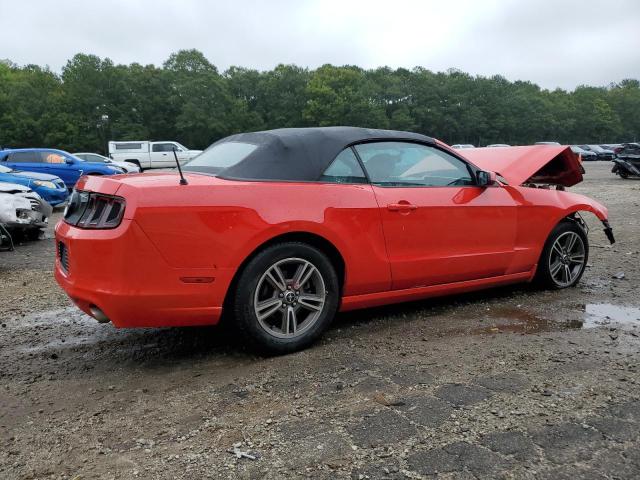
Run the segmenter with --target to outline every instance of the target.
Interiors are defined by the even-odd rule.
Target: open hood
[[[564,146],[534,145],[536,146],[525,146],[469,149],[457,152],[481,169],[493,171],[500,175],[511,185],[520,185],[526,183],[551,184],[568,187],[581,183],[583,170],[579,157],[571,151],[570,147]]]

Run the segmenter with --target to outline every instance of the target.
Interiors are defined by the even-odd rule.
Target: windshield
[[[232,167],[244,159],[259,147],[253,144],[240,142],[223,142],[225,143],[214,144],[202,153],[187,163],[183,168],[184,171],[191,171],[216,174],[227,168]]]
[[[183,145],[177,142],[174,142],[176,145],[177,146],[183,150],[184,151],[186,151],[191,150],[189,149]]]
[[[79,159],[77,160],[95,163],[109,163],[110,161],[109,159],[98,154],[84,153],[78,154],[72,154],[73,157]]]

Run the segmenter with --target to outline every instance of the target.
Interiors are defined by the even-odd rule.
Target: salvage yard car
[[[13,169],[50,174],[60,177],[68,188],[72,189],[81,175],[112,175],[125,173],[119,167],[99,163],[85,162],[62,150],[43,148],[31,148],[29,149],[13,149],[0,151],[0,165]]]
[[[48,203],[53,206],[63,204],[69,196],[69,192],[64,183],[60,178],[55,176],[41,173],[20,171],[0,165],[0,182],[5,182],[23,185],[29,187],[37,193]]]
[[[23,185],[0,182],[0,223],[11,232],[19,232],[30,238],[37,238],[47,226],[49,218],[52,212],[52,207],[42,199],[39,195]]]
[[[636,143],[626,143],[618,149],[613,160],[614,164],[612,172],[624,179],[631,177],[640,176],[640,144]]]
[[[598,160],[597,155],[596,153],[589,150],[586,150],[576,145],[572,145],[570,148],[575,154],[579,154],[581,157],[582,161],[593,161]]]
[[[455,151],[436,139],[414,133],[346,127],[326,127],[237,134],[218,141],[184,167],[184,179],[172,172],[112,177],[83,177],[75,189],[64,217],[56,227],[57,254],[54,277],[80,309],[102,322],[111,322],[117,327],[149,327],[217,324],[223,312],[253,346],[267,353],[287,353],[306,347],[321,335],[338,312],[534,280],[552,289],[573,287],[584,273],[589,251],[586,228],[578,212],[592,212],[602,221],[609,240],[614,241],[604,206],[584,196],[563,190],[582,181],[582,166],[567,146],[498,147]]]

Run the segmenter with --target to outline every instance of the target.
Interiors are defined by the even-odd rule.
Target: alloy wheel
[[[275,337],[289,339],[301,336],[315,324],[322,313],[325,305],[326,295],[325,282],[318,268],[307,260],[300,258],[286,258],[271,265],[264,273],[259,280],[255,291],[253,305],[256,318],[263,329]]]
[[[571,285],[580,275],[584,267],[586,255],[584,242],[580,235],[572,231],[561,234],[554,242],[549,257],[549,272],[554,282],[560,287],[565,287]]]

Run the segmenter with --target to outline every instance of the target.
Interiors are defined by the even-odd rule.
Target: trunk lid
[[[114,195],[123,188],[131,187],[137,190],[142,190],[161,187],[180,187],[180,177],[177,172],[159,172],[155,173],[144,173],[109,176],[85,176],[80,178],[76,185],[76,189],[102,193],[110,195]],[[185,172],[185,177],[190,185],[210,185],[215,183],[215,177],[197,174],[189,174]]]
[[[551,184],[569,187],[581,182],[583,178],[582,174],[584,171],[578,156],[571,151],[569,146],[535,145],[533,146],[499,147],[493,148],[488,147],[465,150],[459,153],[481,169],[494,171],[501,176],[511,185],[521,185],[526,183]]]

